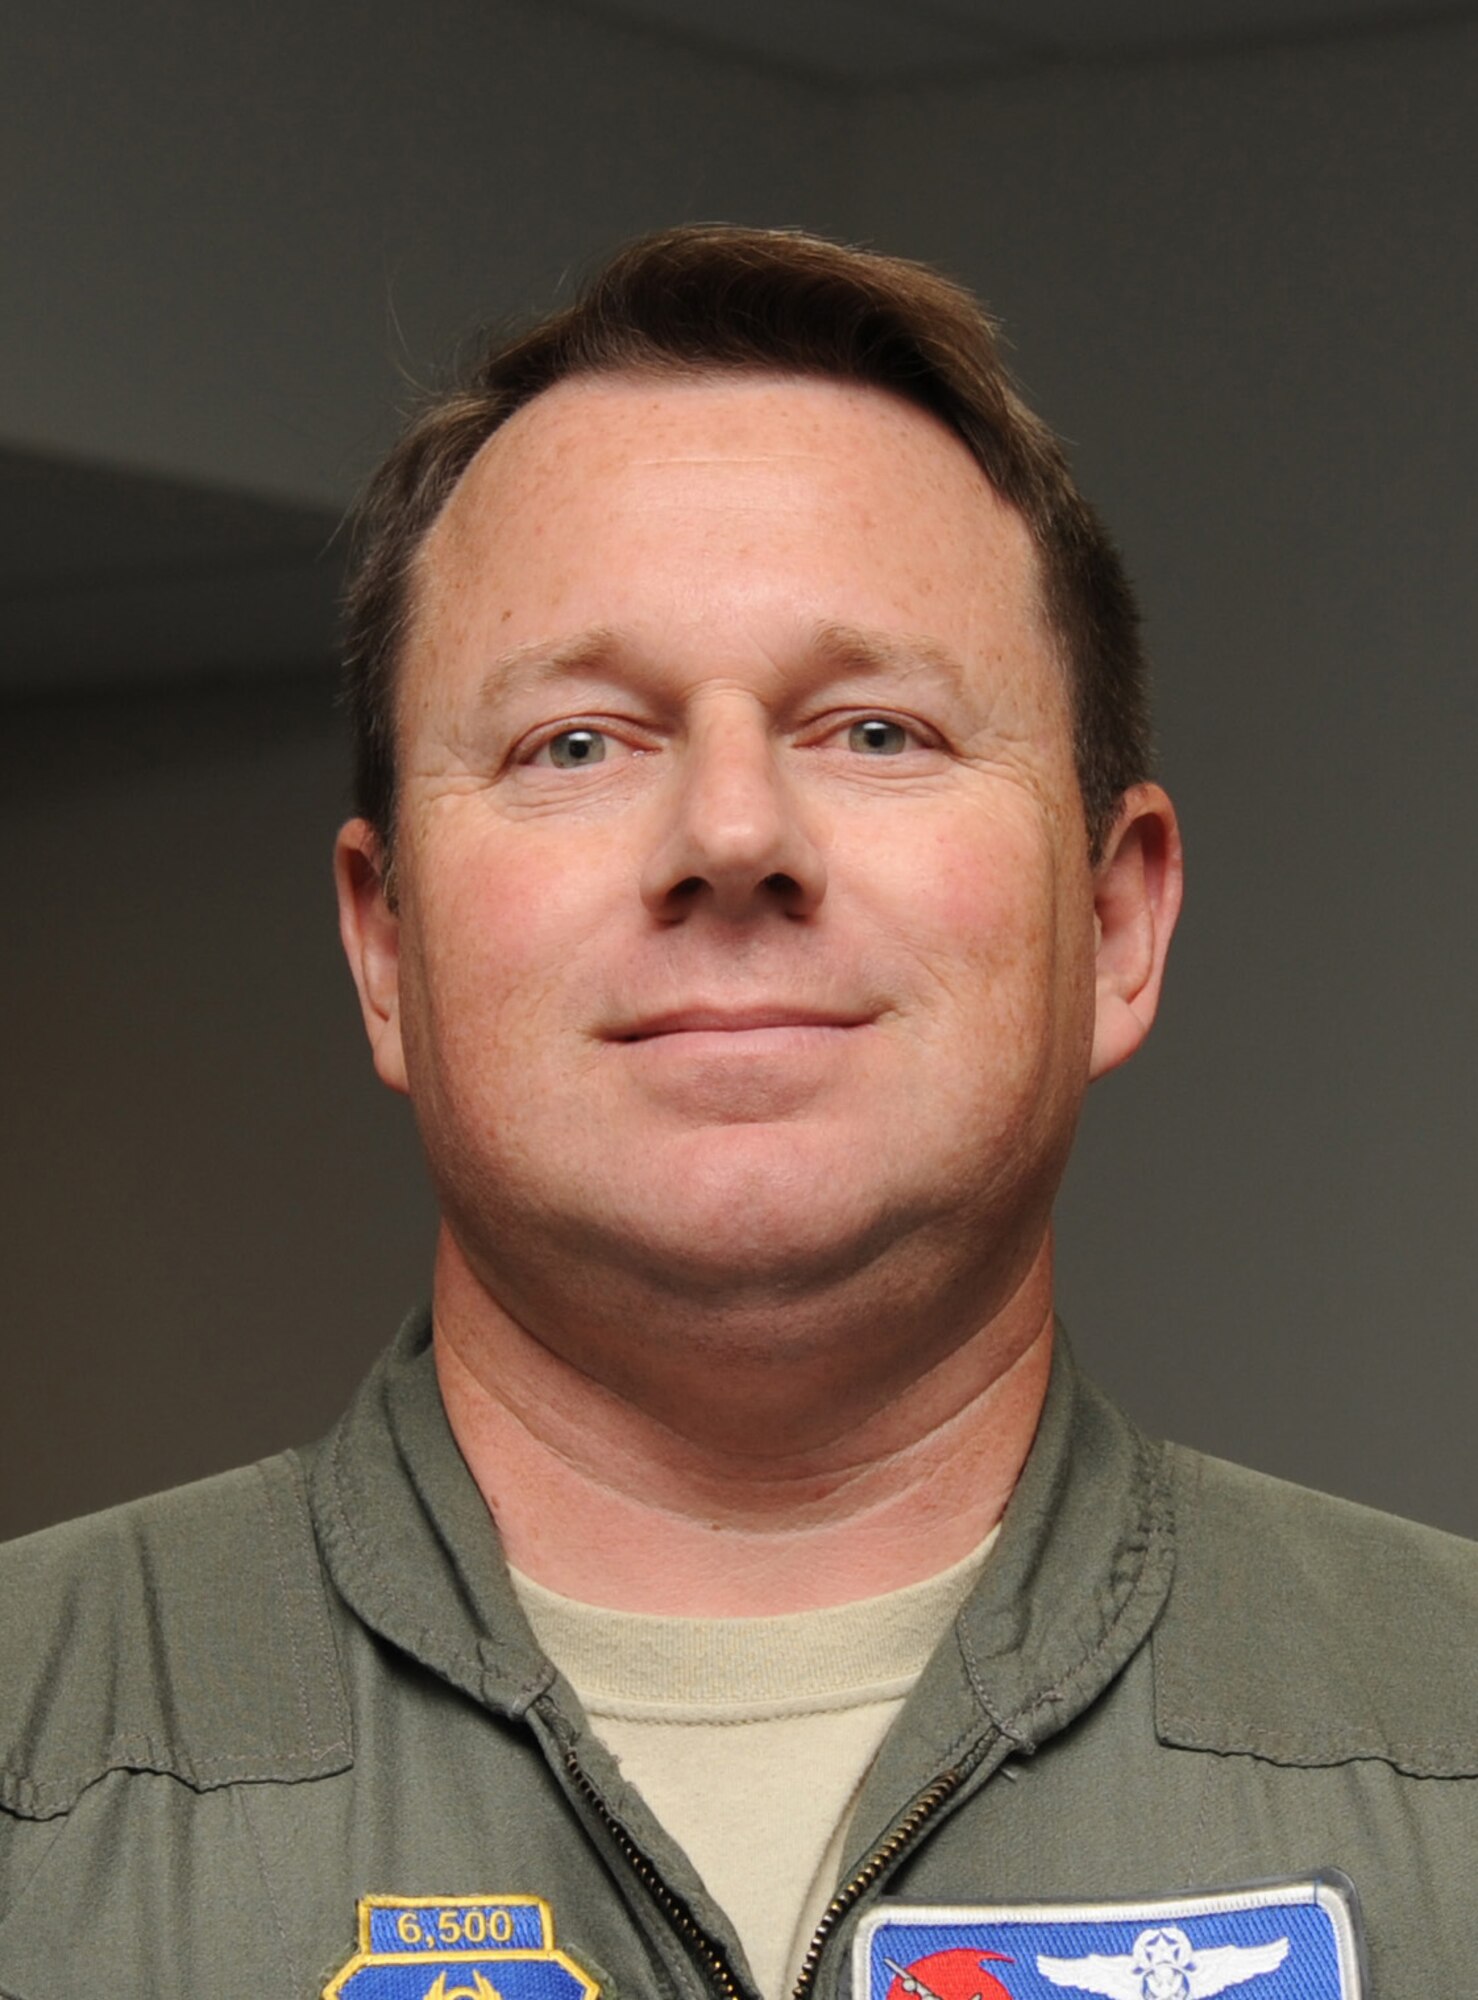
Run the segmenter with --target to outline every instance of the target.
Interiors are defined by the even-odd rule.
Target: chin
[[[650,1278],[665,1293],[686,1293],[692,1300],[735,1306],[777,1302],[826,1289],[842,1278],[854,1276],[861,1261],[855,1235],[849,1232],[825,1233],[814,1228],[814,1217],[804,1236],[754,1229],[722,1233],[698,1229],[671,1235],[655,1233],[645,1241],[628,1239],[622,1246],[622,1260],[635,1275]]]
[[[792,1151],[783,1164],[734,1157],[736,1147],[721,1164],[642,1191],[629,1182],[619,1210],[607,1217],[613,1261],[693,1293],[739,1297],[749,1292],[772,1297],[810,1290],[856,1274],[909,1226],[897,1202],[875,1184],[860,1187],[833,1166],[798,1160]]]

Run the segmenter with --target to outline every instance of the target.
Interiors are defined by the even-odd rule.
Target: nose
[[[748,922],[768,912],[800,919],[814,914],[825,895],[826,871],[822,852],[804,816],[761,713],[712,716],[695,725],[678,756],[663,829],[643,872],[642,893],[647,907],[662,920],[676,923],[702,907],[731,922]]]

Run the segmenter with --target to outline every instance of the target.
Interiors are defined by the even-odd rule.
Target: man
[[[1181,880],[1174,811],[1150,776],[1133,605],[1115,556],[1046,431],[1012,394],[979,308],[933,273],[791,235],[688,229],[624,251],[574,306],[500,348],[415,423],[371,489],[348,635],[361,810],[337,844],[341,927],[379,1077],[412,1097],[443,1215],[430,1317],[411,1323],[323,1446],[19,1544],[8,1555],[0,1993],[22,2000],[77,1994],[410,1996],[910,1996],[1459,1994],[1478,1955],[1471,1878],[1478,1744],[1470,1664],[1478,1569],[1467,1546],[1145,1441],[1078,1376],[1052,1321],[1050,1213],[1086,1085],[1135,1051],[1153,1021]]]

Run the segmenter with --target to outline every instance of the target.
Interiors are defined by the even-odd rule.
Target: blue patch
[[[884,1905],[861,1922],[854,1945],[854,2000],[1063,2000],[1064,1995],[1105,1996],[1105,2000],[1206,2000],[1210,1995],[1235,1992],[1239,2000],[1362,2000],[1361,1951],[1352,1890],[1344,1878],[1331,1875],[1223,1892],[1130,1902],[987,1907]]]
[[[323,1989],[322,2000],[598,2000],[599,1986],[585,1971],[555,1946],[550,1906],[535,1897],[456,1896],[406,1897],[385,1895],[361,1899],[358,1904],[358,1950]]]

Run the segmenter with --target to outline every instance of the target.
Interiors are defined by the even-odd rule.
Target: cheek
[[[932,845],[919,902],[920,912],[938,936],[954,938],[964,950],[994,959],[1005,949],[1015,949],[1015,935],[1032,916],[1032,898],[1028,892],[1035,859],[1026,840],[981,843],[941,836]]]
[[[945,978],[963,980],[983,994],[985,981],[999,994],[1002,980],[1014,970],[1041,972],[1054,956],[1057,914],[1055,884],[1050,851],[1037,828],[1004,824],[982,830],[978,817],[961,825],[945,824],[908,850],[884,843],[879,847],[891,919],[900,936],[907,939],[918,962]]]
[[[1026,811],[985,821],[977,810],[939,826],[905,852],[898,843],[880,844],[873,874],[873,924],[888,929],[909,960],[909,980],[924,1002],[916,1022],[921,1036],[939,1047],[959,1074],[976,1078],[994,1115],[1010,1118],[1031,1100],[1052,1101],[1085,1063],[1091,1029],[1092,929],[1085,870],[1064,856],[1052,825]]]
[[[568,1013],[586,984],[589,947],[610,899],[589,858],[568,855],[558,843],[499,840],[470,842],[452,854],[431,855],[422,875],[428,890],[417,908],[419,951],[417,1010],[445,1070],[459,1056],[471,1077],[527,1060],[540,1027]]]

